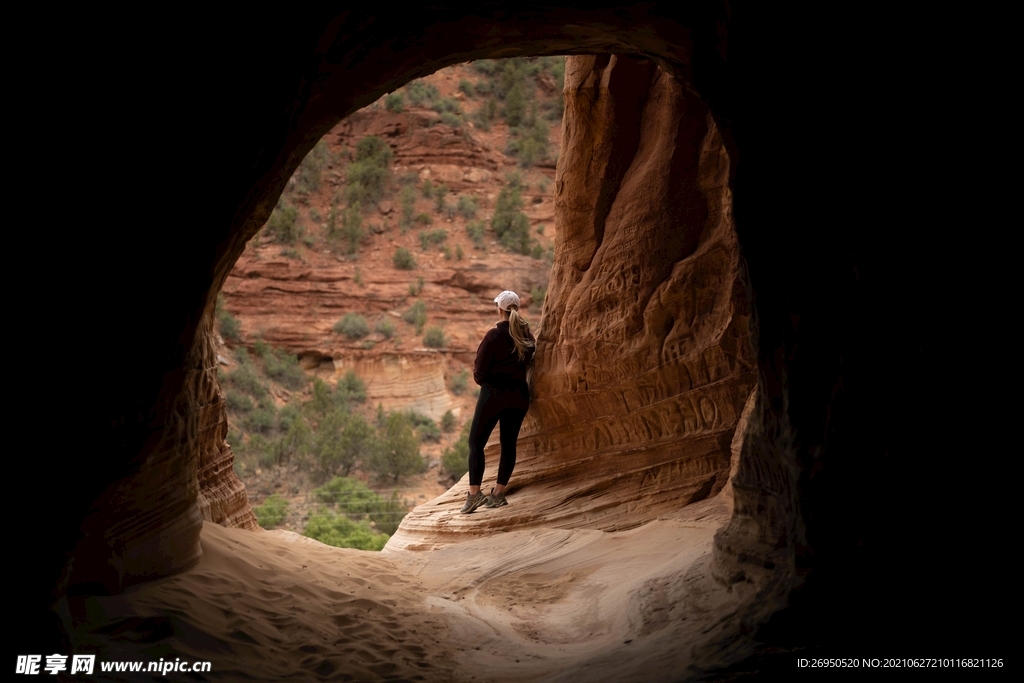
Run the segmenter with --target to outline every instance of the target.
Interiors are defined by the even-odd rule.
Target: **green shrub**
[[[396,329],[396,326],[390,318],[386,317],[380,317],[375,324],[375,331],[383,335],[389,339],[393,337]]]
[[[451,410],[448,410],[442,417],[440,424],[440,430],[446,433],[451,432],[454,428],[457,420]]]
[[[450,382],[450,388],[452,392],[457,395],[464,393],[468,385],[469,372],[464,369],[451,377]]]
[[[269,353],[263,354],[264,368],[267,375],[279,384],[290,389],[302,389],[309,379],[298,364],[297,357],[281,350],[272,349]]]
[[[463,260],[464,256],[464,252],[461,245],[457,244],[455,251],[455,256],[457,260]]]
[[[215,318],[217,322],[221,336],[227,341],[239,341],[241,334],[241,329],[239,321],[229,312],[226,310],[223,293],[218,293],[215,308]]]
[[[266,229],[276,242],[288,244],[294,244],[299,236],[299,228],[297,223],[299,216],[298,209],[289,203],[281,196],[266,225]]]
[[[521,126],[509,130],[511,134],[506,150],[508,154],[519,157],[520,166],[525,168],[533,165],[548,158],[549,154],[549,131],[548,124],[536,117],[535,111],[531,111],[530,117],[524,120]]]
[[[389,111],[395,113],[401,113],[404,108],[404,99],[401,93],[395,92],[386,96],[385,101],[385,108]]]
[[[248,395],[231,390],[226,391],[226,406],[229,411],[240,412],[248,412],[253,410],[255,406]]]
[[[372,460],[375,452],[380,447],[374,429],[359,414],[350,414],[342,408],[335,408],[324,417],[315,433],[311,449],[315,457],[316,470],[313,474],[318,481],[324,481],[338,474],[346,476],[358,462],[366,463]]]
[[[440,115],[440,119],[442,123],[456,129],[460,128],[463,122],[459,116],[453,113],[447,112],[442,112]]]
[[[239,357],[247,359],[243,361],[240,360],[239,367],[233,372],[226,376],[226,380],[229,385],[233,386],[258,400],[265,398],[267,394],[267,390],[257,373],[251,361],[248,361],[248,355],[243,352]]]
[[[474,96],[475,92],[473,84],[469,80],[465,79],[460,79],[458,86],[458,89],[466,95],[470,97]]]
[[[421,249],[426,252],[431,246],[443,243],[447,238],[447,232],[443,229],[437,229],[432,231],[424,231],[420,233]]]
[[[544,254],[544,250],[542,246],[538,243],[534,243],[531,252],[531,257],[538,260],[543,258]]]
[[[301,260],[301,254],[296,249],[292,248],[281,250],[280,255],[293,260]]]
[[[369,334],[369,327],[366,320],[362,315],[355,313],[348,313],[332,327],[334,331],[345,335],[350,339],[359,339]]]
[[[453,253],[451,249],[448,245],[444,245],[441,250],[443,254],[445,260],[451,260],[453,256]]]
[[[512,251],[523,254],[530,254],[531,245],[529,230],[529,221],[526,215],[521,211],[523,204],[519,189],[513,183],[501,189],[497,200],[495,211],[492,217],[491,225],[503,246]]]
[[[435,201],[435,210],[438,212],[443,212],[446,207],[446,198],[449,191],[446,184],[440,184],[433,190],[433,197]]]
[[[399,220],[400,229],[404,233],[412,224],[415,211],[415,191],[412,187],[407,185],[402,188],[400,199],[402,210]]]
[[[331,237],[340,238],[344,253],[352,255],[357,252],[359,243],[363,239],[365,234],[361,222],[362,218],[361,213],[361,206],[360,202],[356,201],[351,204],[342,212],[340,230]]]
[[[526,112],[526,99],[524,87],[521,82],[516,81],[508,91],[505,96],[504,117],[509,126],[514,127],[520,124]]]
[[[381,480],[388,480],[397,484],[401,477],[422,472],[426,465],[419,451],[419,445],[409,420],[400,413],[392,413],[386,417],[382,433],[382,445],[373,455],[369,464],[370,471]]]
[[[416,267],[416,263],[411,253],[404,247],[397,248],[393,257],[393,264],[396,269],[405,270],[411,270]]]
[[[393,493],[390,498],[386,498],[369,489],[366,485],[355,479],[344,477],[335,477],[325,486],[315,489],[313,493],[317,500],[354,519],[368,519],[374,522],[378,530],[392,535],[407,512],[406,506],[397,498],[397,493]]]
[[[493,98],[489,98],[480,105],[473,114],[473,120],[484,130],[489,132],[491,123],[497,116],[497,103]]]
[[[431,225],[433,221],[432,217],[428,213],[422,212],[415,216],[414,220],[418,223],[422,225]]]
[[[441,436],[440,431],[436,423],[428,416],[412,411],[405,413],[413,425],[418,436],[421,441],[429,441],[438,442]]]
[[[470,221],[466,226],[466,231],[476,249],[484,249],[484,233],[485,227],[482,221]]]
[[[438,100],[440,96],[436,86],[425,81],[418,79],[409,83],[406,88],[409,99],[412,104],[419,106],[426,102],[429,103]]]
[[[411,283],[409,286],[408,292],[410,296],[417,296],[421,293],[424,286],[424,281],[423,277],[418,277],[415,282]]]
[[[367,399],[365,384],[356,374],[353,370],[348,370],[338,381],[336,385],[336,400],[339,401],[365,403]]]
[[[444,348],[447,344],[448,340],[445,336],[441,327],[437,326],[432,326],[426,330],[423,340],[424,345],[431,348]]]
[[[468,458],[469,454],[468,439],[471,423],[467,421],[458,439],[451,448],[446,449],[442,456],[441,463],[441,469],[451,477],[458,481],[468,470]]]
[[[304,535],[327,545],[344,548],[352,548],[370,551],[378,551],[382,549],[389,539],[388,533],[375,533],[367,522],[355,522],[345,515],[339,515],[324,507],[310,517],[304,530]]]
[[[356,268],[353,278],[353,283],[361,287],[364,286],[364,281],[360,269]]]
[[[475,197],[468,195],[461,195],[457,203],[456,210],[458,213],[468,220],[474,218],[478,210],[478,203]]]
[[[417,301],[402,315],[402,319],[409,324],[415,325],[417,334],[421,332],[427,318],[426,307],[424,301]]]
[[[246,431],[262,434],[268,434],[275,428],[277,420],[277,415],[276,410],[272,403],[265,402],[245,414],[242,420],[242,425]]]
[[[298,166],[296,177],[296,187],[300,192],[309,193],[317,191],[321,184],[322,169],[330,160],[331,154],[327,143],[321,138]]]
[[[474,69],[488,76],[494,75],[498,69],[498,60],[485,59],[481,60],[473,61],[472,65]]]
[[[350,204],[372,204],[379,200],[390,177],[389,165],[393,154],[391,148],[382,138],[370,135],[360,140],[356,147],[355,160],[348,166],[346,196]]]
[[[433,184],[429,179],[425,179],[421,187],[422,196],[428,199],[432,198],[433,194]]]
[[[263,504],[253,508],[254,513],[260,526],[266,529],[273,529],[282,521],[286,515],[289,502],[277,494],[272,494],[264,500]]]
[[[534,285],[530,290],[530,295],[534,305],[536,305],[539,309],[543,304],[546,294],[546,288],[539,285]]]

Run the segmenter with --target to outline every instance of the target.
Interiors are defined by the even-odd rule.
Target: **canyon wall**
[[[466,479],[446,495],[411,512],[389,544],[389,548],[429,548],[468,535],[533,525],[617,530],[631,527],[719,492],[728,480],[731,441],[756,378],[748,305],[732,218],[728,155],[720,134],[705,105],[685,91],[677,79],[648,60],[611,56],[568,57],[561,155],[556,176],[556,254],[539,333],[532,383],[533,402],[519,439],[519,459],[510,484],[509,514],[487,518],[453,515],[447,503],[465,494]],[[489,465],[485,488],[496,469],[498,446],[493,443],[486,449]]]

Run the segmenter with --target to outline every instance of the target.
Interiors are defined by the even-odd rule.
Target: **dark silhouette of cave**
[[[88,102],[74,168],[81,193],[117,215],[95,226],[61,257],[59,280],[74,291],[72,319],[83,323],[75,355],[86,360],[75,369],[81,396],[66,443],[22,458],[24,482],[45,482],[45,496],[21,486],[14,494],[20,510],[46,509],[46,533],[27,528],[14,532],[18,558],[15,615],[26,620],[13,644],[19,652],[70,652],[53,607],[63,595],[111,592],[188,566],[187,529],[196,525],[195,492],[183,489],[178,499],[153,502],[131,477],[151,466],[161,443],[173,438],[195,373],[195,349],[216,293],[247,240],[261,227],[299,161],[336,121],[414,78],[469,59],[545,54],[637,53],[653,59],[704,99],[720,127],[731,157],[735,218],[753,304],[761,397],[756,418],[764,440],[748,457],[776,462],[788,476],[782,489],[751,494],[746,513],[794,550],[800,580],[770,621],[748,636],[764,645],[755,661],[736,664],[737,671],[793,667],[793,651],[834,656],[1006,656],[1000,627],[988,614],[1000,597],[1002,514],[974,521],[967,511],[990,505],[986,491],[962,475],[964,454],[953,446],[936,324],[943,304],[933,284],[944,280],[944,261],[927,226],[895,203],[885,165],[920,110],[886,67],[904,58],[896,35],[905,20],[862,12],[854,18],[770,8],[758,3],[590,3],[586,10],[560,3],[456,2],[377,13],[366,6],[239,15],[153,14],[125,33],[114,33],[102,17],[61,31],[59,68],[70,82],[66,92]],[[118,534],[121,519],[133,519],[153,532],[140,542]],[[171,458],[160,463],[164,477],[179,476],[183,464]],[[147,570],[125,569],[124,558],[138,556]],[[855,48],[877,36],[867,57]]]

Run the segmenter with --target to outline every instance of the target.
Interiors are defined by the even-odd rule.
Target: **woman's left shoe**
[[[497,495],[492,487],[491,493],[485,497],[483,504],[484,507],[489,508],[497,508],[508,504],[506,499],[503,493]]]

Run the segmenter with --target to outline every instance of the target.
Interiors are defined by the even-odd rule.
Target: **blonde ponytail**
[[[528,324],[519,314],[516,306],[513,304],[509,306],[509,332],[515,346],[520,361],[524,360],[526,355],[526,349],[535,347],[535,342],[530,339],[528,335]]]

